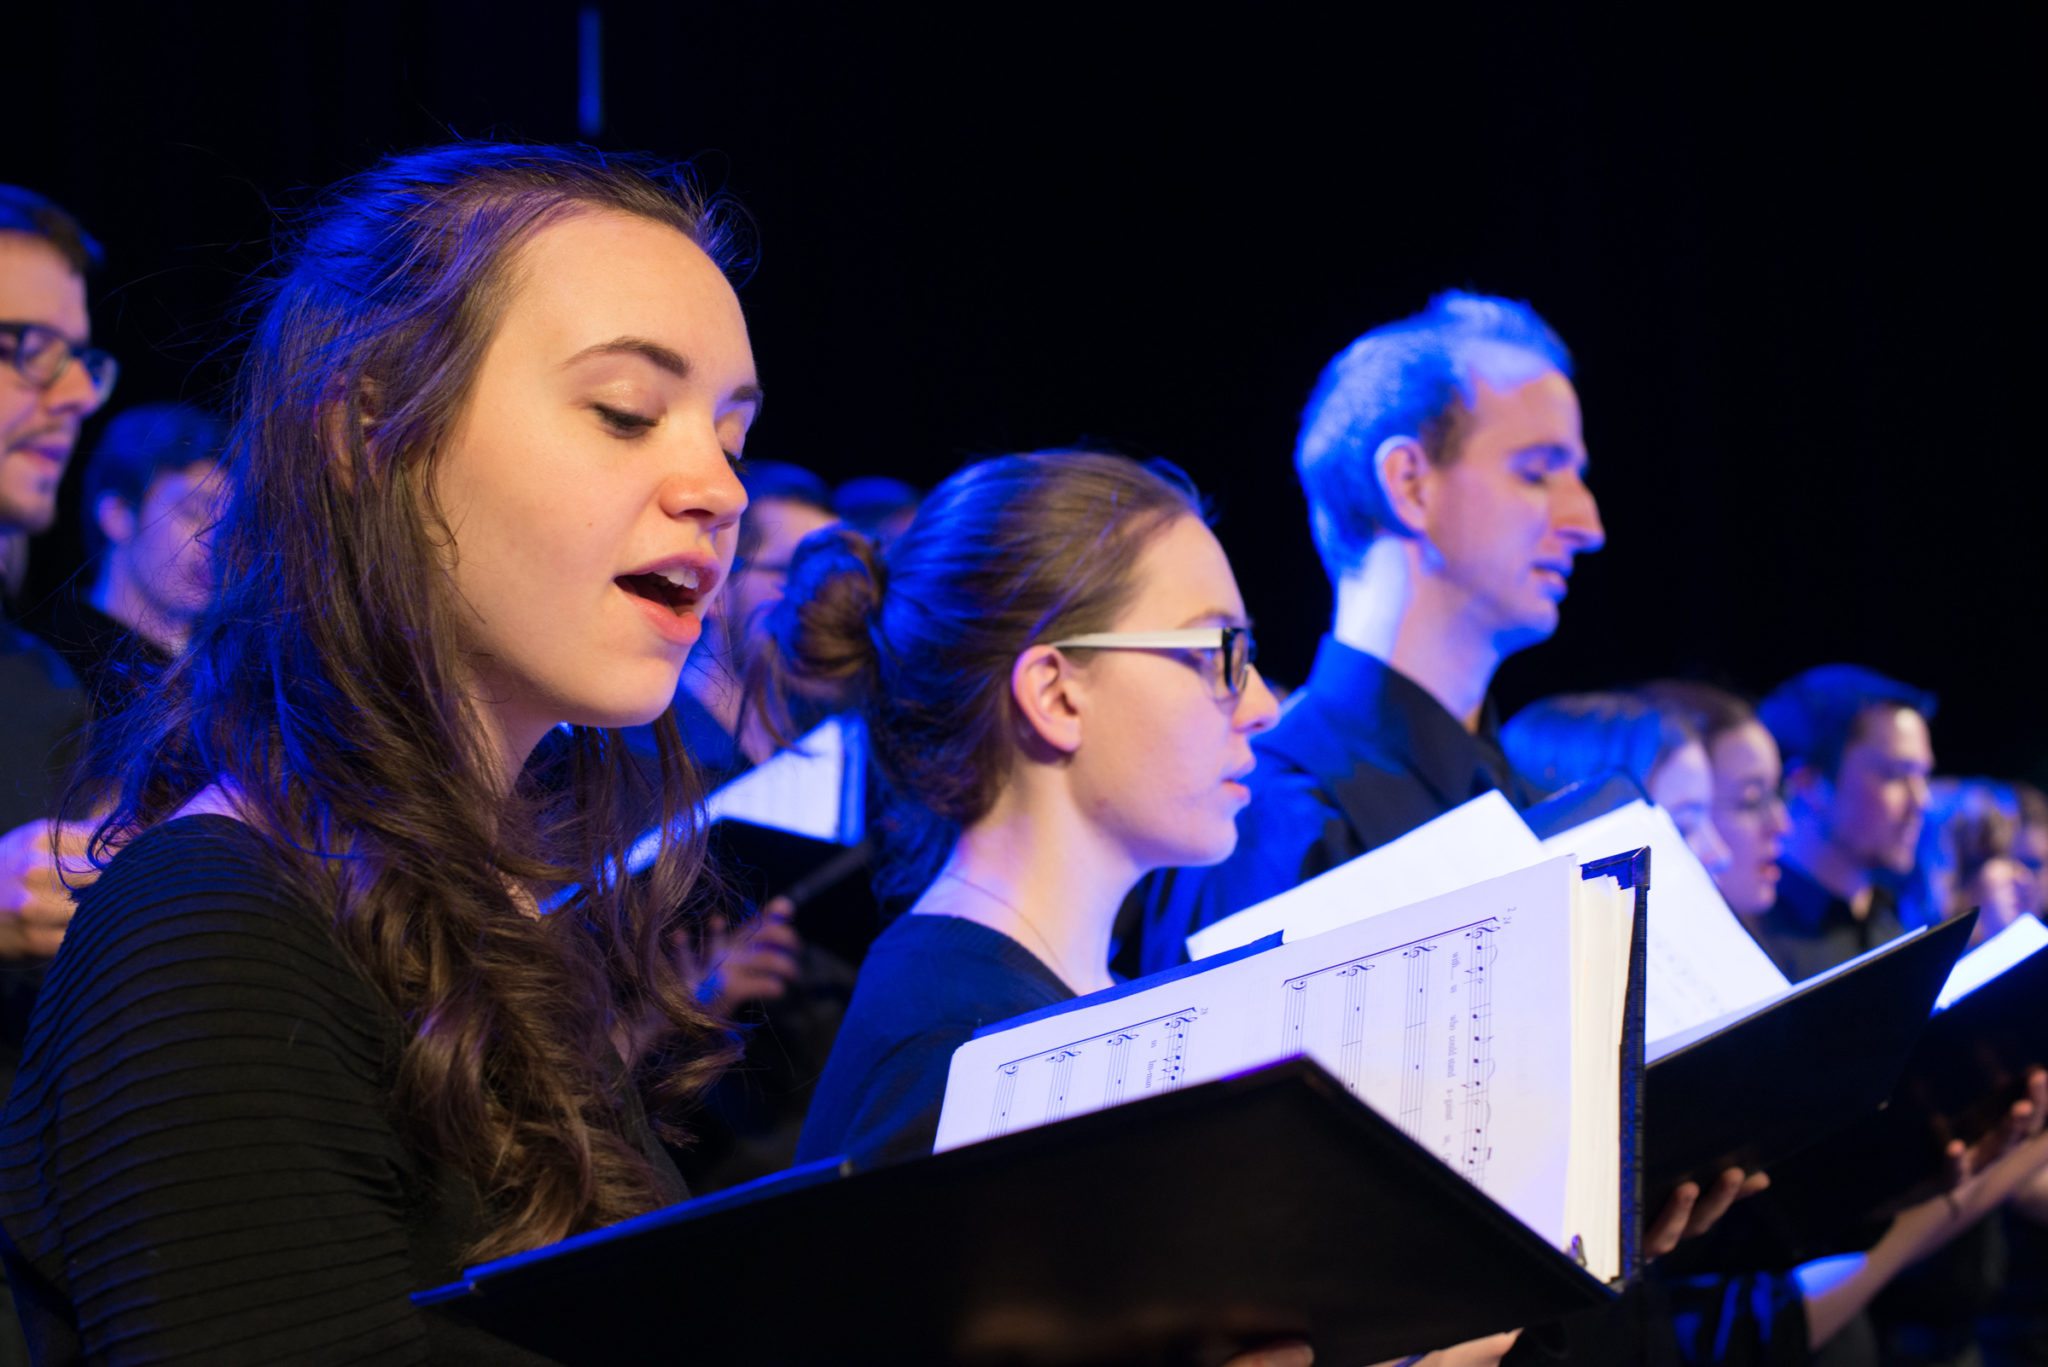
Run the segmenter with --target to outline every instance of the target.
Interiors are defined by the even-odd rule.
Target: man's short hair
[[[747,461],[740,474],[752,508],[767,500],[777,500],[809,507],[829,517],[834,516],[831,487],[824,479],[809,469],[791,463],[770,461]],[[743,569],[759,554],[761,532],[756,518],[743,515],[736,547],[735,571]]]
[[[1844,751],[1857,740],[1864,716],[1873,708],[1908,709],[1931,721],[1938,705],[1935,695],[1858,665],[1834,664],[1814,667],[1782,683],[1758,706],[1758,717],[1777,740],[1787,772],[1808,766],[1832,780],[1838,773]]]
[[[91,451],[85,464],[83,520],[88,551],[95,554],[104,548],[105,536],[99,525],[98,510],[102,498],[111,494],[139,512],[147,491],[160,475],[182,471],[199,462],[220,460],[228,438],[227,424],[214,414],[186,403],[168,402],[132,407],[112,418]]]
[[[885,475],[856,476],[844,482],[832,494],[832,509],[841,521],[872,537],[889,518],[915,511],[923,496],[916,487],[901,479]]]
[[[808,505],[828,514],[833,512],[831,488],[824,479],[809,469],[790,463],[771,461],[748,461],[741,473],[741,480],[750,501],[774,499]]]
[[[1471,362],[1475,351],[1498,347],[1533,354],[1569,377],[1572,363],[1563,341],[1525,302],[1449,290],[1432,298],[1423,312],[1369,331],[1327,364],[1306,406],[1296,450],[1296,467],[1309,504],[1316,545],[1332,578],[1357,566],[1376,535],[1398,529],[1378,481],[1374,457],[1387,437],[1415,437],[1433,464],[1448,464],[1456,455],[1458,410],[1476,401]]]
[[[23,187],[0,183],[0,232],[22,233],[44,240],[57,250],[75,273],[83,277],[97,270],[103,262],[103,250],[74,216],[50,199]]]

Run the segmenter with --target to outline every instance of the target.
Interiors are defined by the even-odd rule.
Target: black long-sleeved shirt
[[[0,1125],[0,1221],[13,1288],[39,1362],[540,1362],[510,1345],[411,1304],[409,1292],[454,1279],[462,1250],[482,1231],[482,1210],[468,1181],[429,1165],[404,1144],[385,1104],[403,1036],[400,1017],[344,955],[324,910],[295,888],[265,844],[241,822],[207,815],[168,822],[138,837],[87,890],[39,999],[18,1079]],[[626,1128],[650,1150],[643,1116],[628,1114]]]

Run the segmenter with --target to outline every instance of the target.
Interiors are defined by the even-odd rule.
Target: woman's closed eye
[[[626,437],[638,436],[658,425],[660,419],[603,404],[592,404],[592,409],[606,428],[615,435]]]

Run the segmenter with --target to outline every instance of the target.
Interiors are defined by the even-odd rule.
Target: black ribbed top
[[[39,1361],[246,1363],[537,1361],[408,1302],[408,1292],[454,1279],[458,1252],[481,1231],[479,1206],[468,1182],[431,1170],[401,1142],[384,1105],[402,1038],[400,1019],[343,954],[325,911],[298,894],[262,841],[238,821],[209,815],[171,821],[138,837],[86,891],[41,993],[18,1077],[0,1126],[0,1213],[10,1277]]]

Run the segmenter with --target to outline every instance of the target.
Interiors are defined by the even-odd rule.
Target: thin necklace
[[[1053,968],[1071,990],[1076,990],[1078,981],[1066,968],[1062,959],[1033,921],[1015,904],[976,882],[948,868],[942,875],[966,886],[1009,911],[1030,931],[1041,946],[1046,949]]]

